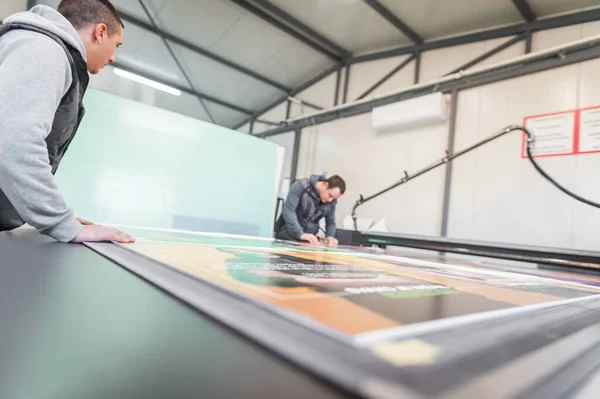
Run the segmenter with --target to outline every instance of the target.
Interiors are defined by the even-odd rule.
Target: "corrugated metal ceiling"
[[[524,22],[524,17],[517,7],[518,0],[428,0],[410,1],[386,0],[142,0],[152,20],[148,16],[139,0],[112,0],[114,4],[126,19],[125,40],[117,55],[119,63],[128,69],[190,90],[220,102],[204,101],[216,123],[226,126],[237,126],[250,115],[350,55],[413,44],[415,40],[429,40],[445,36],[504,25]],[[153,104],[205,120],[211,120],[196,96],[187,94],[178,99],[159,91],[153,97]],[[537,18],[598,5],[596,0],[525,0]],[[116,83],[122,78],[97,76],[91,81],[94,86],[139,100],[141,91],[128,84]],[[152,24],[169,36],[168,42],[192,83],[191,87]],[[36,3],[56,7],[60,0],[40,0]]]

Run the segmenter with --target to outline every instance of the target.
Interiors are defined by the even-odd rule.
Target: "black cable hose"
[[[527,156],[530,161],[533,165],[536,170],[545,178],[557,188],[566,194],[579,201],[594,207],[600,208],[600,204],[589,200],[577,195],[564,187],[557,182],[548,175],[539,165],[532,156],[531,151],[531,146],[535,140],[532,135],[526,128],[517,126],[507,128],[508,132],[517,130],[524,132],[527,136],[527,144],[526,148]]]
[[[600,208],[600,204],[586,199],[575,194],[561,185],[549,176],[534,159],[531,152],[531,148],[534,142],[534,136],[524,127],[516,125],[512,125],[506,127],[499,133],[473,145],[453,155],[448,155],[436,163],[412,175],[405,172],[405,177],[398,182],[366,198],[361,195],[354,206],[351,214],[354,222],[354,229],[358,231],[356,209],[365,203],[372,200],[389,191],[415,178],[452,161],[457,158],[470,152],[513,131],[521,131],[527,135],[526,149],[527,157],[537,171],[548,181],[564,193],[579,201],[594,207]]]

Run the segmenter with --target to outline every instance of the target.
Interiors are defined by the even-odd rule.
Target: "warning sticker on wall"
[[[532,134],[534,138],[532,149],[532,156],[540,156],[566,155],[575,153],[576,111],[569,111],[560,113],[529,117],[525,118],[525,126]],[[522,156],[526,157],[526,140],[523,140]]]
[[[578,148],[580,153],[589,152],[596,152],[600,151],[600,107],[594,107],[596,108],[583,109],[579,111],[579,144]]]

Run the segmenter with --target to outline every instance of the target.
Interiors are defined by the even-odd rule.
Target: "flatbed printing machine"
[[[156,262],[109,244],[97,244],[90,247],[56,243],[32,230],[21,230],[11,233],[0,233],[0,398],[87,398],[96,397],[129,398],[251,397],[326,398],[362,396],[380,398],[564,398],[597,399],[600,389],[600,300],[585,300],[574,306],[541,309],[534,314],[524,314],[431,332],[421,337],[431,343],[452,341],[459,348],[470,347],[469,353],[459,350],[446,352],[436,364],[407,368],[397,375],[397,385],[391,385],[382,377],[395,377],[386,369],[375,366],[368,371],[372,378],[363,390],[353,390],[343,375],[372,364],[312,331],[251,308],[247,302],[201,286],[195,288],[205,303],[196,304],[168,291],[160,278],[145,273],[158,269],[172,283],[183,286],[186,282],[174,274],[169,278]],[[468,248],[455,242],[395,235],[356,234],[354,244],[401,245],[414,248],[420,239],[422,248],[480,256],[485,249],[499,258],[526,260],[551,265],[561,260],[583,267],[599,264],[600,254],[585,252],[519,248],[521,252],[503,251],[498,245],[470,243]],[[482,369],[494,370],[463,386],[456,386],[453,382],[479,373]],[[217,310],[224,316],[240,315],[251,321],[240,328],[230,328],[240,320],[221,318]],[[198,311],[213,299],[218,309]],[[364,377],[357,373],[350,381]],[[411,387],[400,395],[404,386]],[[270,334],[252,335],[260,331]]]
[[[600,256],[599,252],[509,244],[497,243],[441,237],[434,237],[393,233],[365,232],[338,229],[337,236],[341,244],[356,246],[376,246],[381,248],[396,247],[405,247],[418,249],[486,257],[535,263],[544,268],[564,268],[568,270],[579,269],[580,272],[588,272],[596,270],[600,273]]]

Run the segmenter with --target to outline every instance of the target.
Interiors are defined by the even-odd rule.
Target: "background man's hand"
[[[92,224],[93,223],[87,222],[90,224],[84,224],[84,230],[74,239],[70,242],[76,243],[87,242],[95,242],[114,241],[122,243],[134,243],[134,238],[122,232],[112,228],[104,226]]]
[[[318,238],[314,235],[305,233],[300,236],[299,240],[309,242],[310,244],[317,245],[319,244],[319,242]]]
[[[326,246],[333,247],[337,247],[339,242],[338,241],[336,238],[332,237],[326,237],[325,242]]]

